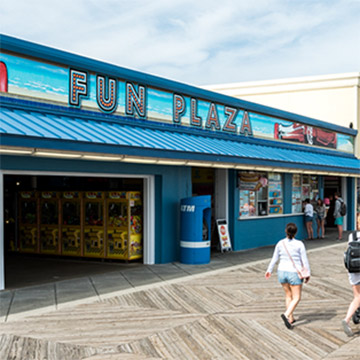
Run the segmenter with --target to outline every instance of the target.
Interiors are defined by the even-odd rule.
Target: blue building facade
[[[295,222],[299,228],[298,238],[306,238],[302,209],[302,201],[307,197],[314,201],[330,197],[334,190],[342,193],[348,205],[345,227],[350,230],[355,228],[355,181],[360,175],[360,165],[354,154],[356,130],[343,127],[233,98],[191,86],[82,57],[6,36],[1,36],[0,70],[1,132],[0,196],[5,215],[1,222],[0,289],[4,288],[4,263],[7,251],[21,251],[22,216],[21,208],[27,202],[20,197],[33,197],[40,215],[33,228],[33,252],[41,254],[49,224],[43,224],[44,210],[49,192],[53,191],[59,213],[52,230],[57,255],[67,255],[63,243],[70,225],[65,223],[65,204],[77,204],[81,218],[72,231],[78,226],[79,242],[77,256],[86,256],[87,246],[103,247],[100,257],[107,257],[114,250],[116,228],[112,227],[111,210],[117,203],[113,195],[120,192],[138,192],[141,199],[141,211],[134,216],[131,208],[136,208],[136,200],[129,198],[127,213],[117,215],[128,219],[128,228],[121,233],[123,247],[129,247],[137,235],[141,236],[143,262],[148,264],[178,261],[180,254],[180,199],[196,195],[211,195],[213,222],[211,230],[213,251],[217,251],[215,219],[227,219],[233,251],[272,245],[283,236],[287,222]],[[86,244],[87,218],[86,205],[100,204],[102,223],[93,240],[97,245]],[[70,192],[82,192],[80,203],[64,201]],[[137,215],[141,226],[133,235]],[[93,199],[95,192],[101,193],[98,201]],[[57,224],[66,230],[56,229]]]

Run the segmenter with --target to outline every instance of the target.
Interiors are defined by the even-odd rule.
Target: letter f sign
[[[86,97],[87,95],[87,73],[85,72],[80,71],[72,69],[70,69],[69,93],[69,104],[73,106],[79,107],[80,105],[80,97]]]

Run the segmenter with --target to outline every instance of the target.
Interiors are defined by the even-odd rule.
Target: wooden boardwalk
[[[360,359],[360,326],[351,324],[356,336],[348,338],[341,329],[341,321],[352,298],[352,293],[342,261],[345,244],[341,243],[327,248],[326,253],[318,249],[308,252],[313,274],[310,283],[304,286],[303,298],[295,314],[298,320],[293,331],[286,329],[279,315],[284,311],[284,295],[275,275],[268,281],[263,276],[269,260],[239,266],[230,270],[222,270],[196,276],[189,280],[175,282],[171,284],[155,284],[153,288],[141,291],[126,292],[122,295],[94,303],[75,306],[36,316],[0,324],[0,359],[56,359],[67,360],[76,359],[99,360],[128,359],[272,359],[312,359],[343,360]]]

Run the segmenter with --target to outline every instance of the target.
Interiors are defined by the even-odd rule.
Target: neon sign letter
[[[190,114],[191,112],[190,119],[190,124],[193,126],[201,127],[202,125],[202,119],[201,117],[196,115],[197,113],[197,100],[193,98],[191,100],[191,109]]]
[[[173,99],[173,122],[176,123],[181,123],[181,121],[180,116],[184,114],[186,108],[186,104],[184,99],[183,96],[176,94],[174,94]]]
[[[223,127],[223,130],[228,132],[232,132],[236,133],[236,125],[233,121],[235,120],[237,113],[237,109],[225,106],[224,112],[227,117],[227,119]]]
[[[245,111],[243,117],[241,126],[240,130],[240,134],[245,135],[246,132],[248,136],[252,136],[253,135],[251,125],[249,116],[247,111]]]
[[[86,97],[87,95],[87,73],[85,72],[80,71],[72,69],[70,69],[70,75],[69,104],[75,106],[80,106],[80,98],[82,97]]]
[[[131,83],[126,83],[126,103],[125,107],[127,116],[128,115],[134,115],[134,108],[139,116],[141,117],[145,117],[146,115],[146,108],[145,104],[146,102],[146,98],[145,87],[141,85],[138,85],[138,92],[136,92],[136,91],[133,84]]]
[[[117,102],[117,83],[116,79],[108,78],[106,82],[103,76],[97,75],[97,102],[100,109],[106,112],[112,112],[115,110]]]
[[[205,127],[209,129],[212,129],[214,126],[216,130],[220,130],[220,127],[218,114],[216,106],[214,103],[211,103],[210,107],[208,112],[207,119]]]

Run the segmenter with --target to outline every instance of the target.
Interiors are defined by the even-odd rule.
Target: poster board
[[[217,219],[216,221],[218,230],[220,246],[221,248],[221,252],[228,251],[232,251],[230,236],[228,231],[228,227],[226,219]]]

